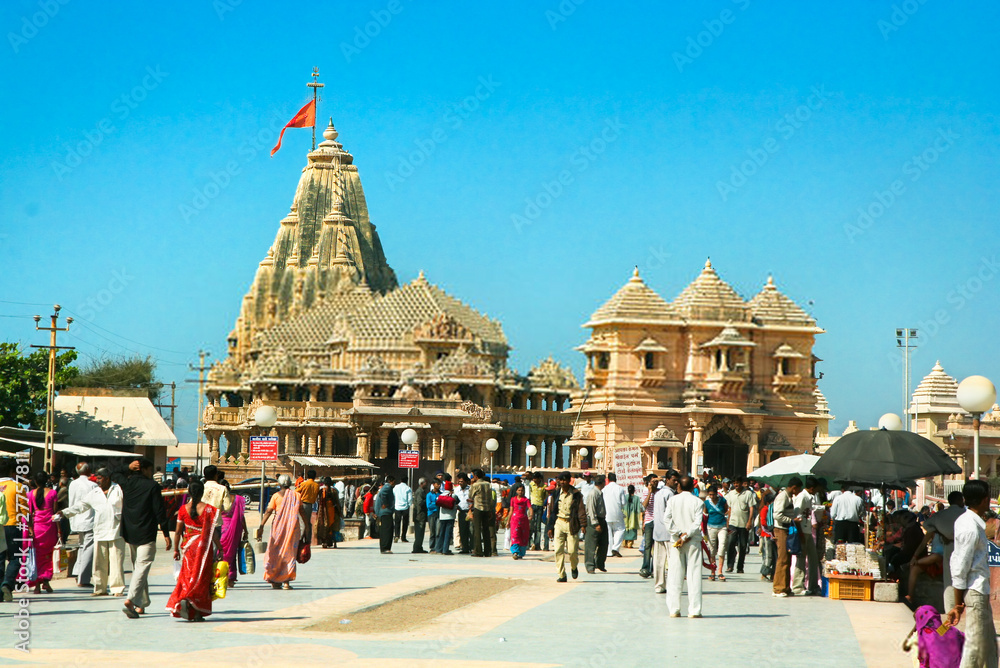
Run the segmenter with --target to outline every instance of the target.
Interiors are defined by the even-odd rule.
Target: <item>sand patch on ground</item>
[[[471,577],[459,579],[436,587],[420,591],[351,613],[328,618],[309,626],[304,630],[320,632],[344,632],[356,634],[386,633],[387,628],[397,632],[409,630],[429,623],[440,616],[482,601],[524,583],[524,580],[516,579],[484,577]],[[349,619],[351,623],[341,623],[345,619]]]

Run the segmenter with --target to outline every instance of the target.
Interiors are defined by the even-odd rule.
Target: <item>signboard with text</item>
[[[408,451],[400,450],[398,453],[398,468],[415,469],[419,467],[419,451]]]
[[[253,461],[273,461],[277,459],[278,453],[278,436],[251,436],[249,440],[249,459]]]
[[[991,541],[987,541],[988,553],[988,567],[1000,567],[1000,547]]]
[[[630,484],[636,485],[637,489],[643,486],[643,474],[642,451],[639,446],[626,444],[614,448],[613,469],[617,477],[617,483],[625,488]]]

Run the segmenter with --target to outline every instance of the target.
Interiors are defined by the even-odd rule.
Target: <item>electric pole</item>
[[[53,473],[54,463],[54,431],[55,427],[54,410],[55,386],[55,371],[57,355],[57,350],[72,350],[72,346],[57,346],[57,333],[67,331],[74,318],[66,317],[66,327],[60,328],[57,323],[61,306],[56,303],[51,319],[51,326],[42,328],[39,324],[41,316],[37,315],[33,316],[36,326],[36,330],[50,332],[50,345],[32,345],[31,347],[40,349],[44,348],[49,350],[49,356],[46,417],[44,450],[44,468],[49,474]]]
[[[210,367],[206,366],[206,357],[211,356],[210,352],[199,350],[199,366],[189,365],[190,370],[199,372],[199,376],[197,380],[190,379],[185,382],[198,382],[198,409],[197,430],[196,461],[195,472],[200,474],[202,470],[202,457],[204,438],[204,428],[203,421],[205,373]]]

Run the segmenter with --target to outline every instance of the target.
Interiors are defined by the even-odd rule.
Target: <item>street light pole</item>
[[[972,414],[973,420],[973,472],[972,479],[979,480],[980,418],[982,413],[991,409],[996,400],[996,389],[992,382],[982,376],[975,375],[966,378],[958,385],[957,396],[958,402],[962,408]]]
[[[492,483],[493,473],[493,463],[494,453],[498,450],[499,446],[498,440],[494,438],[491,438],[486,441],[485,447],[490,453],[490,478]]]
[[[37,345],[32,345],[33,348],[47,348],[49,352],[46,416],[43,468],[52,475],[54,466],[54,428],[55,369],[58,349],[73,349],[73,347],[57,346],[57,332],[69,331],[69,326],[73,321],[72,317],[66,317],[66,327],[60,328],[57,323],[61,306],[56,303],[51,319],[51,325],[47,327],[39,327],[41,316],[37,315],[33,316],[37,330],[50,332],[50,342],[49,346]]]
[[[918,332],[916,329],[904,328],[896,328],[897,347],[902,350],[903,362],[903,428],[910,431],[910,421],[909,406],[910,396],[909,392],[910,382],[910,351],[916,348],[918,344],[910,342],[918,337]]]

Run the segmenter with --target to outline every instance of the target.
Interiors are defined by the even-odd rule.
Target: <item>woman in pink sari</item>
[[[273,495],[256,533],[257,541],[262,538],[264,525],[274,515],[274,520],[267,548],[264,570],[264,579],[275,589],[292,589],[291,583],[296,578],[296,558],[305,522],[302,503],[297,492],[291,488],[292,480],[289,475],[283,474],[277,477],[280,490]],[[311,515],[311,506],[307,510]]]
[[[50,584],[53,574],[53,552],[59,537],[58,524],[51,520],[56,511],[57,491],[49,487],[49,475],[43,471],[38,471],[34,478],[38,488],[30,493],[28,499],[29,515],[28,530],[26,538],[30,537],[37,570],[36,578],[28,584],[34,587],[34,594],[40,594],[43,590],[47,593],[53,593]]]
[[[510,503],[510,516],[511,552],[514,560],[519,560],[525,556],[530,539],[530,520],[531,506],[530,501],[525,495],[525,489],[523,485],[518,485],[514,490]]]
[[[188,491],[189,501],[179,508],[175,539],[174,561],[181,560],[181,567],[174,590],[168,601],[166,608],[175,617],[195,622],[203,621],[212,611],[213,582],[215,577],[215,555],[219,550],[214,531],[219,510],[201,501],[204,490],[203,482],[197,481],[190,484]]]
[[[245,517],[245,498],[241,495],[234,495],[230,511],[221,513],[222,519],[221,540],[222,560],[229,563],[229,586],[234,585],[237,580],[238,570],[238,557],[240,546],[249,537]]]

